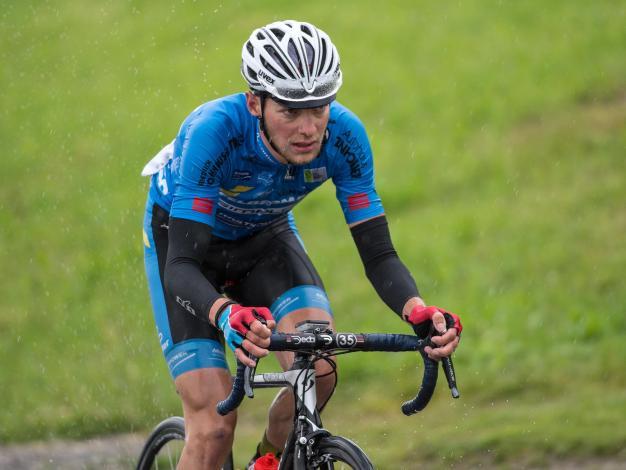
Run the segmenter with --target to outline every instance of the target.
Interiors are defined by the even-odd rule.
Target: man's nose
[[[306,135],[314,135],[316,131],[317,125],[316,119],[312,115],[308,113],[303,113],[300,120],[298,130],[301,134]]]

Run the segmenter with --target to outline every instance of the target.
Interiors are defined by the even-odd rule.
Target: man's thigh
[[[331,314],[330,307],[321,278],[308,255],[301,240],[294,228],[286,223],[275,229],[274,236],[263,247],[262,253],[258,255],[253,266],[226,289],[226,293],[238,302],[248,306],[262,306],[270,308],[274,317],[279,325],[283,318],[301,309],[319,309]]]
[[[175,380],[175,385],[182,402],[187,437],[195,439],[193,444],[206,445],[211,445],[211,442],[203,443],[202,438],[216,439],[213,443],[219,447],[222,443],[222,439],[226,439],[230,444],[236,423],[236,412],[230,413],[226,416],[222,416],[217,413],[216,406],[218,402],[226,398],[230,391],[232,385],[230,373],[225,368],[209,368],[195,369],[180,375]],[[215,448],[214,451],[224,453],[224,449]]]
[[[305,320],[321,320],[328,321],[331,328],[334,327],[331,309],[322,281],[307,253],[304,246],[295,229],[285,223],[266,246],[263,253],[250,271],[233,286],[227,293],[244,305],[269,307],[277,323],[276,330],[280,332],[295,332],[297,324]],[[293,353],[281,352],[276,354],[281,366],[286,369],[293,363]],[[323,366],[324,360],[318,365]]]

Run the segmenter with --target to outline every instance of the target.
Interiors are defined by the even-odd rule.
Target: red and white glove
[[[246,335],[250,332],[250,326],[256,320],[275,323],[273,317],[269,309],[264,307],[245,307],[238,304],[232,303],[226,305],[220,309],[216,316],[215,321],[216,326],[222,331],[225,341],[233,351],[242,347],[243,340],[246,339]]]
[[[460,336],[463,327],[462,326],[459,316],[435,306],[415,306],[407,317],[405,317],[406,321],[412,325],[416,335],[422,338],[426,338],[431,331],[432,320],[434,315],[439,312],[443,315],[446,321],[446,329],[455,328],[457,331],[457,336]],[[439,331],[439,333],[443,333],[443,331]]]

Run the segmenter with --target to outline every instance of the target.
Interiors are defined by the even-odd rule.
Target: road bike
[[[434,347],[431,338],[433,331],[425,338],[403,334],[375,334],[335,333],[329,329],[329,322],[308,320],[298,324],[296,333],[277,333],[271,335],[268,351],[290,351],[295,353],[295,359],[290,369],[284,372],[256,374],[256,368],[249,368],[239,361],[231,392],[225,400],[217,403],[218,414],[225,415],[236,409],[246,396],[253,398],[255,388],[291,387],[295,401],[295,410],[293,427],[280,458],[279,470],[329,470],[349,468],[361,470],[374,469],[373,464],[363,450],[348,438],[333,435],[323,427],[317,404],[315,363],[320,360],[328,361],[335,375],[335,363],[331,358],[338,355],[360,351],[377,351],[386,352],[419,351],[424,363],[424,372],[421,385],[416,396],[402,404],[401,409],[407,417],[426,408],[434,392],[438,376],[438,363],[428,357],[424,351],[425,346]],[[171,443],[184,439],[184,423],[182,417],[169,418],[158,425],[150,436],[142,452],[137,469],[175,468],[180,452],[178,448],[175,453],[163,453]],[[453,398],[459,398],[454,367],[451,358],[445,358],[441,363]],[[232,468],[232,456],[224,468]],[[170,466],[156,467],[155,462]]]

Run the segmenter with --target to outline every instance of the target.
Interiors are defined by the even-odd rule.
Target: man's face
[[[273,145],[279,150],[281,155],[275,155],[281,162],[297,165],[307,164],[319,155],[329,117],[329,104],[317,108],[297,109],[288,108],[270,99],[266,99],[264,107],[264,120],[266,130],[272,140]],[[260,116],[260,98],[248,93],[248,108],[253,115]]]

